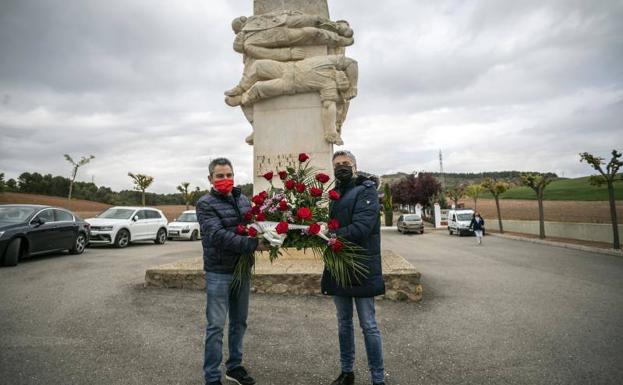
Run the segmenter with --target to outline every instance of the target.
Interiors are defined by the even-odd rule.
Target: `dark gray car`
[[[8,205],[0,205],[0,264],[7,266],[16,266],[21,259],[40,254],[67,250],[72,254],[81,254],[84,250],[89,241],[89,225],[70,211],[63,208],[39,205],[26,205],[10,204]]]

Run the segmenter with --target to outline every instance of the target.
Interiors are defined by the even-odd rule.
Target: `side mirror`
[[[139,218],[138,215],[135,215],[132,219],[132,221],[136,222],[136,220],[137,222]]]

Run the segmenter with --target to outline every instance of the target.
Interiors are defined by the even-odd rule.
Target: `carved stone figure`
[[[276,96],[300,93],[319,92],[322,105],[322,119],[326,140],[331,143],[339,144],[343,143],[340,135],[341,127],[348,109],[348,101],[357,95],[357,86],[358,70],[356,61],[341,55],[327,55],[314,57],[298,61],[285,63],[273,60],[258,60],[251,64],[238,85],[231,90],[227,92],[226,103],[231,106],[240,106],[247,107],[260,100]]]

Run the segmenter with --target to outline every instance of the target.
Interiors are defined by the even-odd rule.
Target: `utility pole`
[[[442,151],[440,148],[439,152],[439,156],[440,172],[442,188],[442,191],[445,190],[446,184],[445,176],[443,168],[443,158]]]

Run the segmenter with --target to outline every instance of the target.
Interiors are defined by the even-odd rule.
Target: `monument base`
[[[323,270],[323,262],[311,254],[295,250],[290,250],[271,264],[266,253],[256,259],[255,272],[252,282],[252,292],[270,294],[313,295],[320,295],[320,282]],[[392,300],[417,302],[421,300],[422,294],[421,275],[412,265],[399,255],[389,250],[382,251],[383,273],[386,289],[385,299]],[[205,290],[205,278],[203,270],[203,262],[201,257],[185,259],[174,263],[154,267],[146,271],[145,282],[146,287],[175,288]]]

